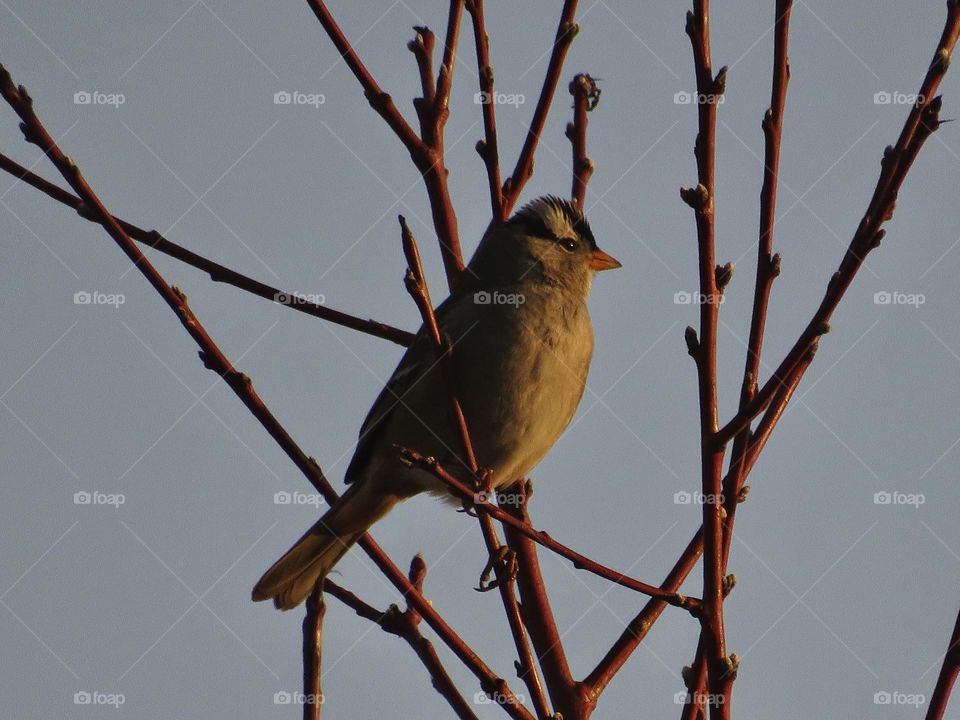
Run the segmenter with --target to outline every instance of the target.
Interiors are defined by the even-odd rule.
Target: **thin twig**
[[[595,109],[599,101],[600,90],[595,79],[588,74],[577,74],[570,83],[569,90],[574,99],[574,120],[566,126],[566,136],[571,141],[573,174],[572,181],[571,198],[573,205],[582,211],[586,194],[587,184],[594,171],[594,165],[586,152],[588,118],[587,113]]]
[[[553,539],[546,532],[538,530],[490,503],[480,500],[476,489],[469,487],[444,469],[435,458],[425,456],[413,449],[407,448],[399,448],[401,456],[408,464],[427,470],[443,482],[461,499],[472,504],[477,511],[489,514],[504,524],[518,531],[538,544],[571,561],[577,569],[582,569],[622,586],[652,597],[661,599],[672,605],[697,613],[700,609],[700,599],[683,596],[637,580],[590,559]]]
[[[379,611],[346,589],[329,580],[325,580],[325,591],[355,611],[357,615],[373,622],[386,632],[402,639],[412,648],[429,673],[433,686],[448,703],[460,719],[467,720],[478,720],[470,705],[460,692],[444,667],[431,643],[421,633],[419,627],[419,616],[408,606],[406,611],[401,612],[396,605],[391,605],[387,611]],[[411,570],[408,576],[412,583],[416,575],[414,571],[418,562],[422,564],[422,558],[416,556],[411,564]],[[414,584],[422,594],[422,581]]]
[[[323,597],[323,580],[317,583],[306,602],[306,613],[303,623],[303,669],[304,681],[303,716],[304,720],[320,720],[323,697],[321,686],[322,648],[322,635],[323,623],[326,607]]]
[[[503,201],[499,221],[505,221],[510,214],[524,186],[532,175],[534,156],[562,71],[563,64],[568,50],[580,27],[573,22],[578,2],[574,0],[565,0],[546,73],[536,108],[525,141],[513,172],[505,181],[502,190]]]
[[[700,294],[707,301],[700,304],[700,336],[698,341],[688,328],[688,344],[697,366],[700,413],[702,491],[705,497],[719,498],[722,494],[722,471],[725,449],[710,442],[718,427],[717,388],[717,329],[723,278],[729,279],[730,270],[718,268],[715,263],[714,211],[715,207],[715,143],[717,108],[725,88],[726,67],[713,77],[710,45],[709,0],[694,0],[693,11],[687,13],[686,30],[692,45],[698,97],[698,132],[695,148],[699,184],[694,188],[681,189],[682,198],[695,210],[698,244]],[[723,547],[722,506],[716,502],[703,502],[703,612],[701,616],[701,635],[707,666],[708,682],[712,695],[725,698],[711,706],[711,717],[720,720],[729,719],[728,689],[733,677],[730,671],[734,661],[726,655],[723,604]]]
[[[449,112],[448,106],[450,86],[464,0],[451,0],[450,16],[443,60],[430,109],[418,109],[421,125],[421,135],[417,134],[402,116],[388,93],[384,92],[356,53],[330,12],[323,0],[306,0],[340,54],[363,88],[365,97],[377,113],[381,115],[407,149],[415,165],[422,175],[430,203],[432,216],[450,289],[455,287],[464,268],[458,233],[456,214],[451,201],[447,181],[447,169],[444,163],[443,131]],[[422,60],[418,54],[418,62],[423,73]]]
[[[762,125],[765,141],[764,173],[760,199],[760,219],[755,290],[739,407],[745,407],[756,393],[771,287],[780,270],[780,255],[773,255],[773,246],[780,152],[787,87],[790,75],[788,53],[789,24],[792,0],[777,0],[776,7],[774,50],[770,106],[764,115]],[[725,511],[723,565],[725,572],[729,556],[738,496],[745,479],[743,459],[750,441],[749,427],[741,431],[734,440],[730,464],[739,468],[729,487],[724,486]]]
[[[960,32],[960,0],[949,0],[947,18],[936,52],[922,83],[917,103],[911,109],[895,146],[888,147],[884,153],[881,172],[871,200],[836,272],[832,277],[819,307],[797,340],[771,376],[746,407],[741,410],[715,434],[713,441],[718,445],[728,442],[765,409],[810,345],[829,330],[829,320],[865,261],[866,256],[879,245],[884,235],[883,225],[892,217],[900,188],[916,157],[926,140],[939,126],[940,97],[934,96],[946,72]]]
[[[406,346],[412,343],[414,334],[374,320],[367,320],[312,302],[297,293],[284,291],[256,280],[224,266],[168,240],[154,230],[145,230],[122,219],[115,217],[116,222],[133,239],[149,247],[208,273],[212,281],[225,283],[285,306],[325,320]],[[92,222],[102,224],[98,216],[90,212],[79,197],[37,175],[0,152],[0,168],[44,193],[55,200],[77,211],[80,216]]]
[[[471,14],[478,71],[478,80],[484,129],[484,139],[477,143],[476,150],[484,162],[487,173],[492,215],[495,220],[503,217],[503,199],[500,176],[499,158],[494,97],[494,74],[489,55],[489,38],[486,31],[484,13],[483,0],[467,0],[466,9]]]
[[[928,705],[926,720],[942,720],[945,714],[948,702],[955,682],[960,671],[960,612],[957,618],[944,658],[935,688]]]

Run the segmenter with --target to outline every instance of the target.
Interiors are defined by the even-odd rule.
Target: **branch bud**
[[[688,354],[695,359],[699,353],[700,348],[698,339],[696,329],[691,326],[688,326],[685,331],[684,338],[687,346]]]
[[[737,578],[735,574],[731,573],[723,577],[722,586],[722,591],[724,597],[728,596],[737,583]]]
[[[737,497],[737,502],[741,503],[745,502],[751,490],[751,485],[743,485],[739,491]]]
[[[695,188],[685,187],[680,187],[680,195],[683,201],[696,211],[701,211],[708,206],[710,197],[707,189],[703,184],[698,184]]]
[[[733,276],[735,266],[733,262],[728,262],[722,266],[717,265],[715,269],[715,280],[717,287],[722,292],[729,283]]]

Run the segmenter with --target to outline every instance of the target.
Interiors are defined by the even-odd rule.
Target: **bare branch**
[[[934,691],[929,702],[926,716],[926,720],[942,720],[945,714],[948,702],[955,682],[960,671],[960,614],[958,614]]]
[[[494,220],[503,218],[503,199],[500,176],[498,141],[497,137],[495,104],[493,100],[494,84],[494,74],[489,55],[489,40],[485,25],[483,0],[468,0],[466,7],[472,18],[478,70],[478,80],[482,102],[481,109],[484,125],[484,139],[477,142],[476,149],[483,160],[487,172],[492,214]]]
[[[258,296],[299,311],[331,322],[406,346],[412,343],[414,334],[377,321],[362,319],[334,309],[308,301],[295,293],[284,291],[261,282],[226,267],[168,240],[154,230],[145,230],[115,216],[116,223],[133,239],[149,247],[208,273],[213,281],[229,284]],[[0,153],[0,168],[59,202],[76,210],[80,216],[92,222],[102,224],[98,216],[90,212],[79,197],[35,174],[4,155]]]
[[[304,689],[303,716],[304,720],[320,720],[323,696],[321,686],[322,642],[322,629],[326,607],[323,597],[323,581],[320,580],[306,601],[306,613],[303,623],[303,661]]]
[[[571,195],[572,202],[578,209],[583,210],[587,184],[594,171],[594,165],[586,153],[588,119],[586,114],[596,108],[600,97],[600,90],[595,79],[588,74],[577,74],[570,83],[569,90],[574,99],[574,120],[566,126],[566,135],[571,142],[573,158],[572,163],[573,173]]]
[[[522,149],[513,172],[503,185],[503,203],[499,220],[504,222],[512,210],[524,186],[532,174],[534,156],[559,80],[566,55],[573,40],[579,31],[579,26],[573,22],[577,6],[577,0],[565,0],[544,81],[531,124]]]

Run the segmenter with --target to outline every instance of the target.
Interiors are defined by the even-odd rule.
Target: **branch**
[[[450,705],[459,718],[470,720],[478,720],[471,706],[459,691],[444,667],[431,642],[424,637],[419,629],[420,616],[408,606],[406,611],[401,612],[396,605],[391,605],[387,611],[382,612],[369,605],[354,594],[329,580],[325,580],[325,591],[333,596],[355,611],[357,615],[373,622],[386,632],[402,639],[413,649],[430,675],[432,685],[437,691]],[[425,567],[421,556],[416,556],[411,563],[411,567],[408,577],[422,594]]]
[[[532,174],[534,156],[559,79],[567,52],[580,27],[573,22],[578,0],[565,0],[540,96],[522,149],[513,172],[503,185],[503,203],[499,219],[502,223],[508,218],[524,186]]]
[[[433,309],[416,242],[402,214],[399,218],[403,249],[408,265],[405,284],[420,311],[423,322],[436,354],[446,383],[451,416],[454,420],[463,446],[469,470],[476,475],[478,467],[465,417],[459,399],[454,370],[452,350],[448,341],[440,332]],[[517,649],[520,666],[518,673],[527,685],[539,716],[543,718],[548,717],[549,713],[524,630],[516,597],[512,574],[502,565],[496,562],[501,546],[492,522],[488,516],[480,516],[479,520],[486,547],[497,575],[497,584],[514,641]]]
[[[306,613],[303,623],[303,659],[304,691],[303,714],[304,720],[320,720],[323,697],[321,685],[322,637],[323,621],[326,609],[323,597],[323,581],[315,586],[306,603]]]
[[[107,210],[86,182],[76,165],[60,149],[33,111],[32,101],[23,86],[15,87],[6,69],[0,64],[0,93],[22,119],[21,128],[26,139],[43,150],[82,200],[97,215],[97,219],[176,314],[187,331],[201,348],[200,356],[206,367],[217,372],[331,505],[335,502],[338,496],[324,476],[315,460],[304,453],[268,409],[255,391],[249,378],[235,369],[190,309],[184,294],[167,283]],[[480,680],[484,691],[498,693],[505,698],[504,709],[517,720],[534,720],[529,712],[519,704],[506,682],[492,671],[429,604],[370,536],[366,533],[358,542],[379,568],[417,610],[457,656]]]
[[[454,64],[464,0],[451,0],[450,15],[443,62],[435,89],[423,79],[426,48],[408,46],[417,56],[421,77],[421,84],[426,94],[434,95],[432,103],[421,103],[417,108],[421,126],[419,137],[402,116],[389,95],[382,90],[354,50],[322,0],[306,0],[348,66],[362,86],[366,98],[377,113],[381,115],[407,149],[415,165],[422,175],[427,191],[449,287],[453,289],[464,267],[457,228],[457,219],[450,197],[447,182],[448,171],[444,164],[443,131],[449,113],[448,106]],[[424,33],[418,28],[418,37]]]
[[[574,120],[566,126],[566,136],[571,141],[573,158],[572,162],[573,174],[571,194],[572,202],[579,210],[583,210],[587,184],[594,171],[594,165],[586,153],[588,119],[586,114],[595,109],[599,101],[601,92],[594,78],[587,74],[577,74],[570,83],[569,90],[574,99]]]
[[[503,218],[503,199],[500,174],[495,105],[493,101],[494,81],[494,74],[489,55],[489,40],[485,26],[483,0],[468,0],[465,7],[471,16],[475,43],[482,114],[484,126],[484,139],[477,142],[476,149],[486,167],[493,220]]]
[[[942,720],[944,716],[952,689],[960,670],[960,615],[959,613],[955,624],[933,694],[929,702],[926,720]]]
[[[542,546],[571,561],[577,569],[582,569],[604,578],[624,587],[665,601],[669,604],[682,608],[694,613],[700,611],[700,601],[696,598],[683,596],[673,592],[669,592],[630,577],[592,560],[553,539],[546,532],[537,530],[494,505],[482,500],[476,488],[470,488],[443,468],[435,458],[425,456],[413,449],[399,448],[402,460],[410,466],[421,468],[431,473],[443,482],[459,497],[466,502],[471,503],[477,511],[488,514]]]
[[[686,29],[692,44],[698,99],[698,133],[695,147],[698,175],[698,187],[681,189],[681,196],[695,210],[698,244],[700,294],[708,300],[700,305],[700,343],[689,342],[697,367],[700,413],[702,491],[705,497],[719,498],[722,493],[722,470],[725,448],[711,444],[710,440],[717,430],[717,333],[719,308],[723,290],[721,278],[729,279],[731,268],[718,268],[715,264],[714,208],[715,184],[714,165],[717,106],[725,88],[726,67],[714,77],[711,65],[709,10],[709,0],[694,0],[693,12],[687,12]],[[711,708],[711,717],[723,720],[729,719],[729,685],[734,677],[729,672],[733,661],[726,653],[723,607],[723,530],[720,503],[705,503],[703,507],[703,612],[701,616],[701,640],[707,667],[708,684],[717,701]]]
[[[166,239],[155,230],[145,230],[115,216],[116,223],[133,239],[158,251],[206,272],[214,282],[224,282],[261,297],[313,316],[406,346],[412,343],[414,334],[374,320],[366,320],[308,301],[295,293],[283,291],[230,269]],[[77,211],[80,216],[92,222],[103,224],[97,215],[91,212],[79,197],[33,173],[5,155],[0,154],[0,168],[44,193],[55,200]]]
[[[874,193],[836,273],[832,276],[821,304],[800,336],[772,375],[747,406],[742,409],[714,435],[713,441],[718,445],[725,443],[740,432],[765,409],[808,348],[823,334],[829,330],[829,321],[869,253],[879,245],[884,235],[883,224],[892,217],[900,187],[924,143],[940,124],[939,115],[941,100],[935,94],[949,66],[952,53],[960,33],[960,1],[949,0],[947,18],[936,52],[923,81],[917,103],[909,113],[896,145],[885,150],[880,173]]]

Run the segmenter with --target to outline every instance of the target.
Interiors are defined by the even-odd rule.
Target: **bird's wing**
[[[393,412],[404,403],[409,390],[436,364],[437,359],[431,342],[424,328],[421,327],[411,345],[407,350],[368,413],[360,429],[359,438],[353,457],[345,473],[345,483],[352,483],[362,477],[363,472],[375,449],[379,447],[382,431],[386,427]],[[439,324],[443,329],[443,319],[451,307],[454,297],[450,296],[434,311]]]

